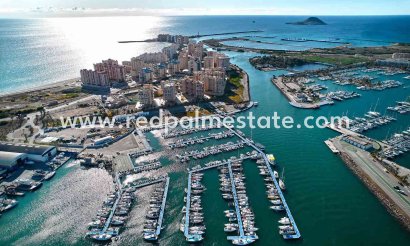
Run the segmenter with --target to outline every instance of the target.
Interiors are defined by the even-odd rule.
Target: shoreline
[[[342,160],[345,164],[360,180],[376,197],[392,216],[396,218],[409,232],[410,230],[410,218],[380,187],[364,172],[361,169],[350,157],[349,155],[343,152],[340,152],[339,155]]]
[[[51,89],[59,87],[67,86],[71,84],[77,83],[77,82],[80,78],[78,77],[76,78],[74,78],[60,81],[54,82],[47,84],[38,86],[34,88],[21,89],[16,91],[1,93],[0,94],[0,98],[12,97],[16,96],[20,96],[23,94],[30,92],[37,92],[42,90]]]
[[[380,161],[370,156],[370,153],[363,150],[358,150],[354,151],[356,157],[352,155],[352,150],[349,150],[350,147],[344,147],[341,143],[339,136],[328,140],[334,149],[331,149],[333,153],[337,154],[346,166],[349,168],[380,202],[392,216],[396,218],[409,232],[410,230],[410,210],[408,207],[408,199],[399,194],[392,188],[398,181],[389,177],[389,174],[382,170],[384,167]],[[338,153],[334,153],[336,149]]]

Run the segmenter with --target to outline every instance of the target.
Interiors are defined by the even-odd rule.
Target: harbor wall
[[[340,152],[340,156],[343,161],[350,170],[358,176],[358,177],[378,199],[387,209],[389,213],[399,220],[404,227],[410,232],[410,219],[402,209],[394,203],[394,202],[378,185],[374,183],[368,175],[364,172],[361,169],[350,157],[347,153]]]

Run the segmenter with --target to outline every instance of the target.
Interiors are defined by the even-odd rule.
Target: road
[[[337,149],[348,154],[361,170],[382,190],[383,190],[386,195],[406,214],[409,219],[410,217],[410,191],[407,187],[403,187],[398,184],[399,180],[394,176],[390,173],[386,172],[384,167],[377,161],[373,158],[369,152],[359,149],[338,139],[334,139],[332,142]],[[398,186],[404,191],[406,195],[402,195],[393,187]]]

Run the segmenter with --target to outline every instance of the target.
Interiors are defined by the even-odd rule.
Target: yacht
[[[15,200],[11,199],[0,199],[0,205],[4,206],[2,207],[3,211],[6,211],[11,209],[17,205],[19,203]]]
[[[44,177],[44,180],[49,180],[55,175],[55,171],[50,171],[52,172],[48,172]]]
[[[281,205],[277,205],[279,206],[270,206],[270,208],[276,211],[283,211],[285,208]]]
[[[275,158],[273,154],[268,154],[267,157],[269,162],[273,167],[275,164]]]
[[[255,240],[251,238],[241,238],[233,240],[232,239],[232,244],[235,245],[247,245],[253,243]]]
[[[286,190],[286,187],[283,181],[281,180],[283,179],[279,179],[279,185],[281,189],[282,190]]]
[[[274,176],[277,180],[279,177],[279,175],[277,171],[274,171]]]
[[[285,217],[281,218],[278,222],[281,224],[286,225],[290,224],[290,222],[289,218]]]
[[[106,241],[111,239],[112,237],[111,235],[107,234],[103,233],[105,234],[100,234],[92,236],[93,239],[99,241]]]
[[[279,180],[279,185],[281,189],[282,190],[286,190],[286,187],[284,181],[284,169],[283,168],[282,174],[282,176]]]
[[[37,182],[31,181],[27,179],[20,179],[16,181],[18,186],[17,187],[18,189],[23,190],[33,191],[41,187],[42,183],[41,182]]]
[[[200,235],[190,235],[190,236],[186,238],[186,241],[190,243],[196,243],[202,241],[204,238]]]

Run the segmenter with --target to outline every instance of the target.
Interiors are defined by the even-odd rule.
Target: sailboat
[[[284,181],[284,169],[283,167],[282,175],[280,179],[279,180],[279,185],[281,189],[282,190],[286,190],[286,187]]]

